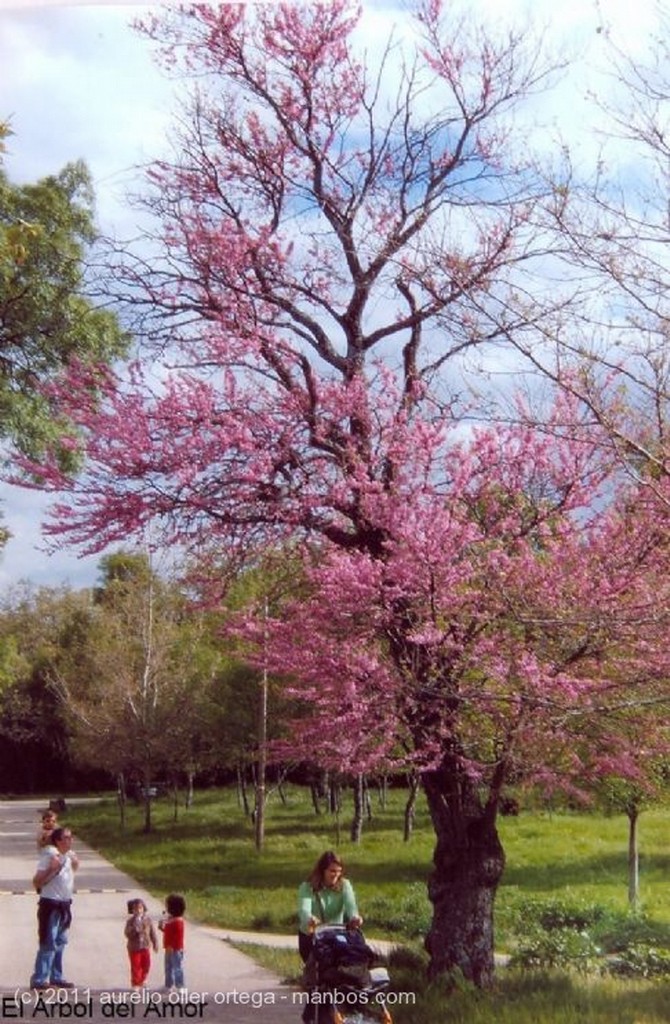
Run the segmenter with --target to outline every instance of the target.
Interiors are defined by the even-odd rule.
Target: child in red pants
[[[124,931],[130,963],[132,988],[139,988],[145,985],[149,972],[151,963],[151,947],[156,953],[158,949],[158,939],[156,930],[145,905],[141,899],[128,900],[127,907],[128,914]]]

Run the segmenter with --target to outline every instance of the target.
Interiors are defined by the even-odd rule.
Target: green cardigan
[[[347,879],[343,879],[341,889],[337,890],[326,888],[322,888],[316,893],[309,882],[304,882],[299,886],[298,899],[299,930],[304,933],[309,933],[309,921],[312,916],[322,923],[335,924],[342,924],[354,917],[360,916],[357,907],[355,894],[351,882]]]

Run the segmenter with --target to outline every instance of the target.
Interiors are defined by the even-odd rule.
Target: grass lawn
[[[665,981],[604,979],[570,974],[502,971],[496,991],[484,994],[465,988],[447,993],[439,986],[417,985],[421,954],[420,940],[431,917],[424,886],[431,867],[433,836],[425,805],[419,804],[414,835],[407,844],[402,838],[403,791],[392,791],[385,807],[372,795],[372,819],[365,822],[363,842],[355,846],[348,837],[350,807],[347,803],[339,821],[330,814],[315,815],[307,791],[288,786],[284,804],[275,793],[268,804],[265,848],[259,855],[254,848],[252,825],[240,810],[234,790],[221,789],[199,792],[191,809],[179,808],[177,822],[169,798],[154,801],[154,832],[144,834],[141,809],[130,804],[125,831],[120,830],[115,799],[71,808],[67,820],[80,835],[159,898],[173,889],[185,893],[190,917],[207,924],[241,930],[291,932],[296,928],[295,905],[297,886],[324,848],[336,848],[344,858],[355,886],[369,937],[392,938],[406,943],[411,956],[392,965],[392,975],[400,990],[411,986],[421,993],[415,1006],[398,1007],[394,1012],[395,1024],[426,1024],[439,1021],[472,1024],[651,1024],[670,1020],[670,984]],[[599,906],[623,918],[627,909],[627,822],[624,816],[522,810],[520,817],[500,819],[500,830],[508,861],[496,906],[497,950],[513,952],[523,931],[523,924],[533,903],[553,901]],[[641,892],[644,914],[670,949],[670,903],[667,811],[658,807],[644,812],[640,820]],[[299,964],[294,952],[253,948],[253,956],[284,977],[296,977]]]

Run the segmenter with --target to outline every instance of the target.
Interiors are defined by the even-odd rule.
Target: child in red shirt
[[[166,912],[159,922],[159,927],[163,933],[163,940],[165,975],[165,987],[169,990],[176,988],[183,989],[184,985],[183,961],[184,957],[184,921],[183,917],[186,906],[184,898],[177,894],[170,894],[165,901]]]

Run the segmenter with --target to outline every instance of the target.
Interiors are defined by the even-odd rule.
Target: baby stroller
[[[392,1018],[385,1004],[384,995],[390,984],[388,972],[385,967],[375,965],[376,956],[359,931],[342,925],[319,925],[315,928],[313,945],[303,978],[303,985],[309,995],[309,1006],[302,1019],[317,1024],[392,1024]]]

